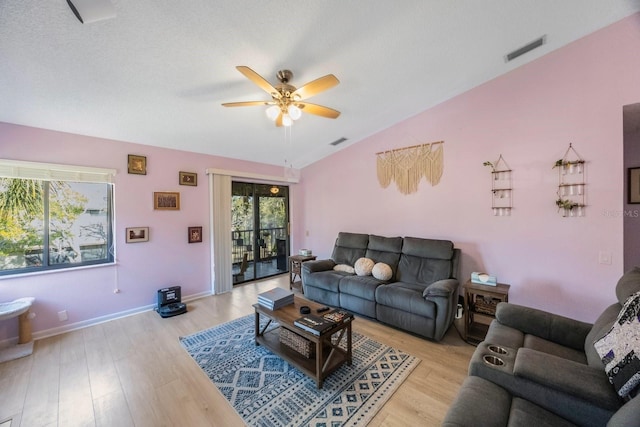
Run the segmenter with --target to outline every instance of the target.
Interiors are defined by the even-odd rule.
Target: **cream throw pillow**
[[[334,266],[333,270],[338,271],[345,272],[350,274],[354,274],[355,272],[355,268],[345,264],[337,264],[339,265]]]
[[[390,266],[384,263],[379,262],[374,265],[372,269],[372,274],[374,278],[385,281],[390,280],[392,276],[392,270]]]
[[[364,258],[359,258],[356,262],[354,266],[355,272],[358,276],[366,276],[371,275],[372,270],[374,265],[374,261],[368,258],[362,257]]]

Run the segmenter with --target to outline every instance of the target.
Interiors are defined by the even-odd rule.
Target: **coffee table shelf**
[[[301,316],[298,308],[303,305],[309,306],[314,314],[321,305],[295,297],[294,304],[272,311],[258,304],[254,304],[255,312],[255,339],[256,345],[262,345],[285,360],[316,381],[317,387],[322,388],[324,379],[341,366],[345,362],[350,365],[352,361],[352,330],[351,321],[340,323],[318,336],[303,330],[293,325],[294,321]],[[309,359],[279,341],[280,328],[285,328],[297,334],[310,341],[315,347],[315,356]],[[261,315],[269,319],[266,326],[260,327],[260,319]],[[271,321],[275,321],[281,326],[268,330]],[[339,346],[344,340],[346,345],[346,350]],[[333,335],[337,335],[336,339],[332,339]]]

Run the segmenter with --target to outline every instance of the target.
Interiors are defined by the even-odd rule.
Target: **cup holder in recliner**
[[[506,349],[502,347],[497,345],[492,344],[487,346],[488,350],[493,353],[502,355],[506,355],[509,353]]]
[[[492,355],[488,355],[488,354],[483,356],[483,361],[487,364],[491,366],[501,366],[505,364],[505,362],[499,357]]]

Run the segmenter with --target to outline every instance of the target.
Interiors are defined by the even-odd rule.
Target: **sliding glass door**
[[[288,186],[284,186],[241,182],[232,182],[232,247],[233,283],[236,284],[280,274],[288,271],[289,239],[288,227],[289,219]]]

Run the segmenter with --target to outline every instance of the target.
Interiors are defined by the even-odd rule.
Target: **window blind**
[[[115,169],[100,168],[70,165],[32,162],[0,159],[0,177],[7,178],[36,179],[36,180],[55,181],[91,182],[95,183],[113,183],[114,177],[116,173]]]

